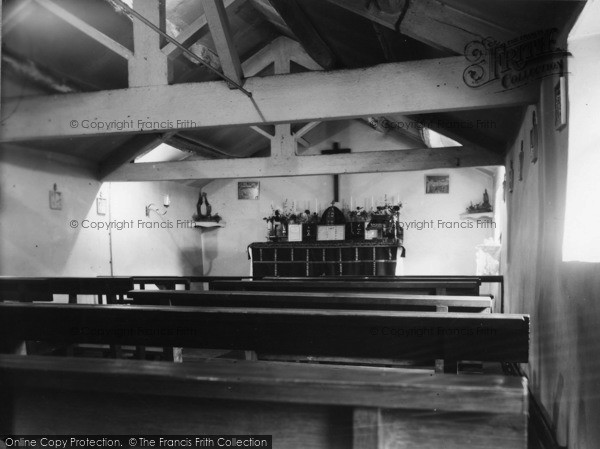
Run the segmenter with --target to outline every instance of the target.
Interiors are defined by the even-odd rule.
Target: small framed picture
[[[449,194],[449,175],[425,175],[425,194]]]
[[[107,199],[102,197],[98,197],[97,200],[97,215],[106,215],[107,211]]]
[[[238,182],[238,200],[259,200],[259,182],[251,181],[247,181],[245,182]]]
[[[565,99],[566,91],[566,81],[564,76],[560,76],[558,81],[554,88],[554,107],[555,129],[558,130],[562,129],[567,123],[567,114],[566,97]]]

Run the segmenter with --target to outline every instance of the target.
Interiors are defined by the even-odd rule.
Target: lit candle
[[[315,199],[315,213],[318,213],[319,211],[318,203],[318,199]]]
[[[350,200],[350,210],[353,210],[353,198],[351,195]]]
[[[371,200],[371,209],[375,208],[374,207],[374,198],[372,195]]]

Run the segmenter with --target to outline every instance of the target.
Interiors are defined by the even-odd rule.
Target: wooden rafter
[[[11,73],[20,79],[28,81],[38,86],[51,93],[74,93],[83,91],[79,86],[69,80],[61,79],[53,74],[47,69],[39,65],[28,59],[23,58],[5,49],[2,53],[2,63],[5,67],[6,71]]]
[[[173,136],[167,140],[167,143],[178,149],[185,151],[190,151],[207,158],[236,158],[237,156],[229,154],[224,150],[213,145],[203,141],[199,138],[188,135],[179,134]]]
[[[205,13],[203,14],[176,36],[177,41],[184,46],[188,47],[196,41],[201,34],[205,31],[208,24]],[[176,57],[181,53],[181,49],[172,43],[169,43],[162,48],[162,52],[170,58]],[[224,0],[224,5],[225,9],[235,9],[248,0]]]
[[[271,139],[275,136],[271,134],[270,133],[259,126],[250,126],[250,130],[251,129],[257,133],[270,140]]]
[[[133,58],[133,54],[129,49],[115,41],[111,38],[102,33],[94,27],[85,22],[55,3],[50,0],[35,0],[38,4],[46,9],[72,26],[120,56],[126,59],[130,59]]]
[[[503,164],[503,158],[499,155],[491,155],[469,147],[450,147],[446,148],[364,152],[331,155],[301,156],[280,153],[266,158],[225,159],[177,162],[127,164],[104,179],[108,181],[186,180],[191,179],[232,179],[239,178],[293,176],[400,171],[499,165]]]
[[[387,11],[379,9],[378,3],[364,0],[326,0],[328,1],[350,11],[388,28],[396,30],[403,13],[403,5],[398,4],[396,8],[388,9]],[[403,4],[405,0],[401,2]]]
[[[455,121],[460,123],[460,118],[456,117],[452,120],[440,114],[430,114],[412,118],[424,126],[464,145],[469,145],[473,147],[478,147],[485,151],[491,151],[497,153],[503,153],[505,149],[505,144],[494,139],[486,134],[474,132],[467,133],[461,132],[461,128],[452,128],[449,126],[443,126],[443,123]]]
[[[317,70],[323,69],[310,57],[299,43],[284,36],[282,36],[267,45],[254,55],[244,62],[244,67],[254,75],[273,63],[275,74],[288,74],[291,70],[291,61],[294,61],[310,69]],[[291,127],[284,128],[289,135],[294,138],[297,143],[305,147],[309,147],[310,143],[303,138],[303,135],[319,124],[321,122],[311,122],[295,133],[291,134]],[[275,136],[258,126],[251,126],[250,128],[272,141],[272,150],[279,151],[278,149],[273,147]],[[296,152],[295,146],[292,151]],[[289,143],[292,140],[287,139]],[[281,135],[278,139],[282,139]]]
[[[289,73],[290,69],[290,60],[310,70],[316,71],[324,69],[313,60],[298,42],[284,36],[281,36],[263,47],[257,52],[243,62],[242,67],[245,75],[248,77],[254,76],[272,64],[274,64],[274,72],[280,74]]]
[[[169,70],[168,59],[166,55],[160,51],[161,36],[147,25],[139,20],[133,20],[134,57],[129,60],[129,87],[140,86],[161,85],[168,84],[169,80]],[[164,25],[165,17],[164,13],[165,5],[165,0],[133,0],[133,9],[160,29],[164,29]]]
[[[138,120],[162,124],[159,131],[225,126],[318,121],[395,114],[416,114],[502,107],[530,104],[537,102],[539,91],[536,84],[532,83],[520,89],[501,91],[492,83],[473,90],[462,81],[466,62],[461,56],[378,65],[372,68],[324,72],[312,72],[247,79],[245,87],[254,94],[252,101],[227,88],[226,84],[220,81],[177,85],[159,85],[61,96],[29,97],[6,101],[6,109],[15,111],[0,122],[0,142],[106,134],[129,133],[138,131],[157,132],[154,127],[137,128]],[[114,127],[100,130],[94,127],[71,126],[73,120],[81,121],[106,122],[133,120],[133,127],[128,129]]]
[[[424,0],[414,1],[404,0],[396,2],[394,6],[383,10],[377,7],[377,2],[366,2],[362,0],[326,0],[332,3],[371,20],[378,24],[394,30],[425,43],[433,47],[459,54],[464,54],[465,46],[472,41],[492,37],[499,41],[507,40],[516,35],[517,31],[473,15],[438,0]]]
[[[2,26],[2,31],[3,35],[7,35],[15,26],[19,25],[22,21],[31,11],[31,5],[33,2],[33,0],[24,0],[12,3],[12,8],[4,12],[3,11]]]
[[[239,84],[242,84],[243,73],[238,53],[236,50],[225,7],[222,0],[203,0],[203,4],[206,18],[221,64],[224,74]]]
[[[270,0],[249,0],[253,7],[261,14],[284,35],[293,38],[295,38],[294,34],[279,14],[273,7],[269,1]]]
[[[313,60],[326,70],[330,70],[334,68],[336,64],[336,59],[333,52],[321,37],[310,20],[306,15],[296,0],[270,0],[270,2],[288,26],[297,37]]]
[[[320,121],[313,121],[315,122],[310,122],[294,133],[294,134],[297,139],[301,138],[321,123]]]
[[[161,134],[145,134],[135,136],[123,145],[113,151],[111,155],[100,164],[99,169],[99,175],[100,179],[104,178],[123,166],[128,164],[138,157],[151,151],[164,142],[176,134],[173,132]]]
[[[413,143],[419,145],[423,145],[424,143],[419,132],[420,124],[404,116],[395,116],[393,120],[386,117],[369,117],[364,119],[371,127],[377,131],[385,134],[390,133],[397,133],[408,139]]]

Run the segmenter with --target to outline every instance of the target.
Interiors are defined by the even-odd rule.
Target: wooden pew
[[[177,291],[173,290],[151,291],[134,290],[127,293],[133,305],[165,305],[203,307],[232,307],[318,309],[375,310],[462,312],[481,312],[490,313],[492,306],[492,298],[479,296],[430,296],[389,293],[313,292],[266,292],[244,291]]]
[[[336,291],[341,292],[388,292],[439,295],[479,295],[480,280],[474,280],[441,281],[431,280],[385,281],[351,281],[345,280],[316,282],[318,281],[304,280],[264,280],[242,281],[215,281],[210,283],[210,290],[224,290],[233,291],[237,290],[248,291],[301,291],[324,292]]]
[[[183,287],[184,290],[190,290],[190,281],[187,277],[165,276],[160,277],[156,276],[137,276],[133,278],[134,284],[138,284],[141,290],[145,290],[146,285],[154,285],[161,290],[175,290],[178,285]]]
[[[17,277],[0,277],[0,302],[5,301],[27,302],[42,301],[50,302],[54,299],[50,290],[50,285],[47,278]]]
[[[99,304],[104,302],[103,298],[105,298],[107,304],[115,304],[123,301],[128,291],[132,290],[134,285],[132,277],[57,277],[55,278],[49,278],[50,290],[52,294],[64,294],[69,295],[69,303],[77,303],[77,295],[97,295]]]
[[[0,341],[7,350],[22,340],[36,340],[67,344],[86,343],[250,350],[261,353],[284,354],[312,354],[316,356],[395,358],[422,360],[441,359],[516,362],[527,362],[529,352],[529,319],[527,315],[381,311],[361,310],[318,310],[265,308],[159,307],[154,306],[42,304],[2,303],[0,307]]]
[[[497,284],[499,287],[499,301],[497,301],[497,311],[503,313],[504,311],[504,277],[500,275],[412,275],[404,275],[400,276],[331,276],[309,277],[264,277],[263,280],[301,280],[324,281],[342,281],[346,280],[363,281],[411,281],[434,280],[439,281],[443,280],[452,281],[462,281],[477,280],[482,284]]]
[[[42,301],[52,302],[55,294],[69,295],[69,303],[77,303],[77,295],[97,295],[100,304],[104,296],[107,303],[115,303],[122,300],[128,291],[132,290],[134,286],[132,278],[126,277],[50,277],[46,278],[26,277],[12,277],[10,278],[0,278],[0,301],[21,301],[25,302]]]
[[[272,435],[273,447],[279,449],[376,449],[388,447],[498,448],[526,448],[527,392],[526,381],[520,377],[427,375],[403,373],[399,370],[255,362],[214,361],[190,365],[118,360],[72,359],[12,356],[0,356],[0,395],[5,401],[0,413],[0,434],[17,435],[128,435],[239,435]]]
[[[132,303],[138,305],[159,305],[209,307],[282,308],[315,309],[374,310],[420,311],[490,313],[494,302],[489,298],[477,296],[442,296],[406,295],[391,293],[343,293],[337,292],[325,293],[303,292],[253,292],[241,291],[237,292],[215,291],[202,292],[194,291],[141,291],[135,290],[128,293]],[[354,364],[368,365],[405,366],[407,362],[394,359],[354,359],[339,357],[319,357],[308,355],[290,357],[285,355],[273,354],[259,354],[261,360],[286,361],[294,360],[304,362]],[[457,372],[456,361],[436,360],[436,372]],[[259,356],[251,351],[246,351],[246,358],[255,359]]]

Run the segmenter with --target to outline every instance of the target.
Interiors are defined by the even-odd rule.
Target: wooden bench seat
[[[133,280],[129,277],[51,277],[47,278],[14,277],[10,278],[0,278],[0,301],[19,301],[23,302],[44,301],[53,301],[53,295],[69,295],[69,303],[77,303],[77,295],[98,295],[98,301],[102,304],[102,297],[106,298],[106,303],[111,304],[122,300],[125,294],[134,288]]]
[[[357,449],[442,447],[452,449],[465,448],[526,448],[527,389],[524,379],[518,377],[427,375],[384,369],[287,364],[281,363],[214,361],[194,364],[44,357],[0,356],[0,397],[4,400],[0,412],[0,434],[19,435],[35,434],[158,435],[180,434],[187,435],[272,435],[274,448],[283,449],[353,448]]]
[[[480,282],[476,280],[439,281],[431,280],[385,281],[331,281],[321,282],[301,280],[255,280],[251,281],[215,281],[210,283],[210,290],[239,291],[298,291],[327,292],[331,291],[348,292],[387,292],[435,295],[479,295]]]
[[[93,343],[251,350],[262,353],[285,354],[306,354],[329,356],[421,359],[474,360],[483,361],[527,362],[529,347],[529,317],[525,315],[387,311],[278,309],[273,308],[159,307],[155,306],[42,304],[2,303],[0,307],[0,343],[4,343],[5,349],[24,340],[36,340],[67,344],[72,343]]]
[[[54,299],[50,290],[50,284],[48,278],[16,277],[0,277],[0,302],[7,301],[28,302],[41,301],[50,302]]]
[[[477,296],[432,296],[386,293],[360,293],[338,292],[319,293],[315,292],[285,292],[225,291],[178,291],[174,290],[148,291],[133,290],[127,293],[133,304],[140,305],[168,305],[200,307],[232,307],[322,309],[370,310],[440,311],[467,312],[490,312],[493,301],[489,297]]]
[[[370,310],[424,311],[490,313],[492,306],[492,299],[484,297],[402,295],[390,293],[345,293],[335,292],[325,293],[303,292],[236,292],[214,291],[203,292],[191,291],[134,291],[127,293],[135,305],[159,305],[211,307],[280,308]],[[289,356],[277,354],[256,354],[251,351],[244,355],[251,359],[271,360],[364,365],[407,366],[407,361],[395,359],[379,359],[369,358],[355,359],[339,357],[318,357],[311,355],[297,355]],[[456,372],[456,363],[439,360],[436,363],[436,371]],[[191,350],[187,349],[185,353],[190,354]],[[429,365],[426,361],[423,366]]]
[[[497,292],[498,300],[496,306],[498,312],[504,312],[504,277],[501,275],[412,275],[390,276],[361,276],[348,275],[344,276],[331,276],[309,277],[263,277],[262,280],[297,281],[304,280],[330,282],[328,281],[380,281],[391,282],[395,281],[399,282],[418,281],[475,281],[481,284],[495,284],[498,288]]]
[[[55,278],[49,278],[50,290],[53,294],[64,294],[69,295],[69,303],[77,303],[77,295],[97,295],[99,303],[102,303],[104,297],[107,304],[113,304],[122,301],[127,292],[133,289],[134,283],[132,277],[59,277]]]

